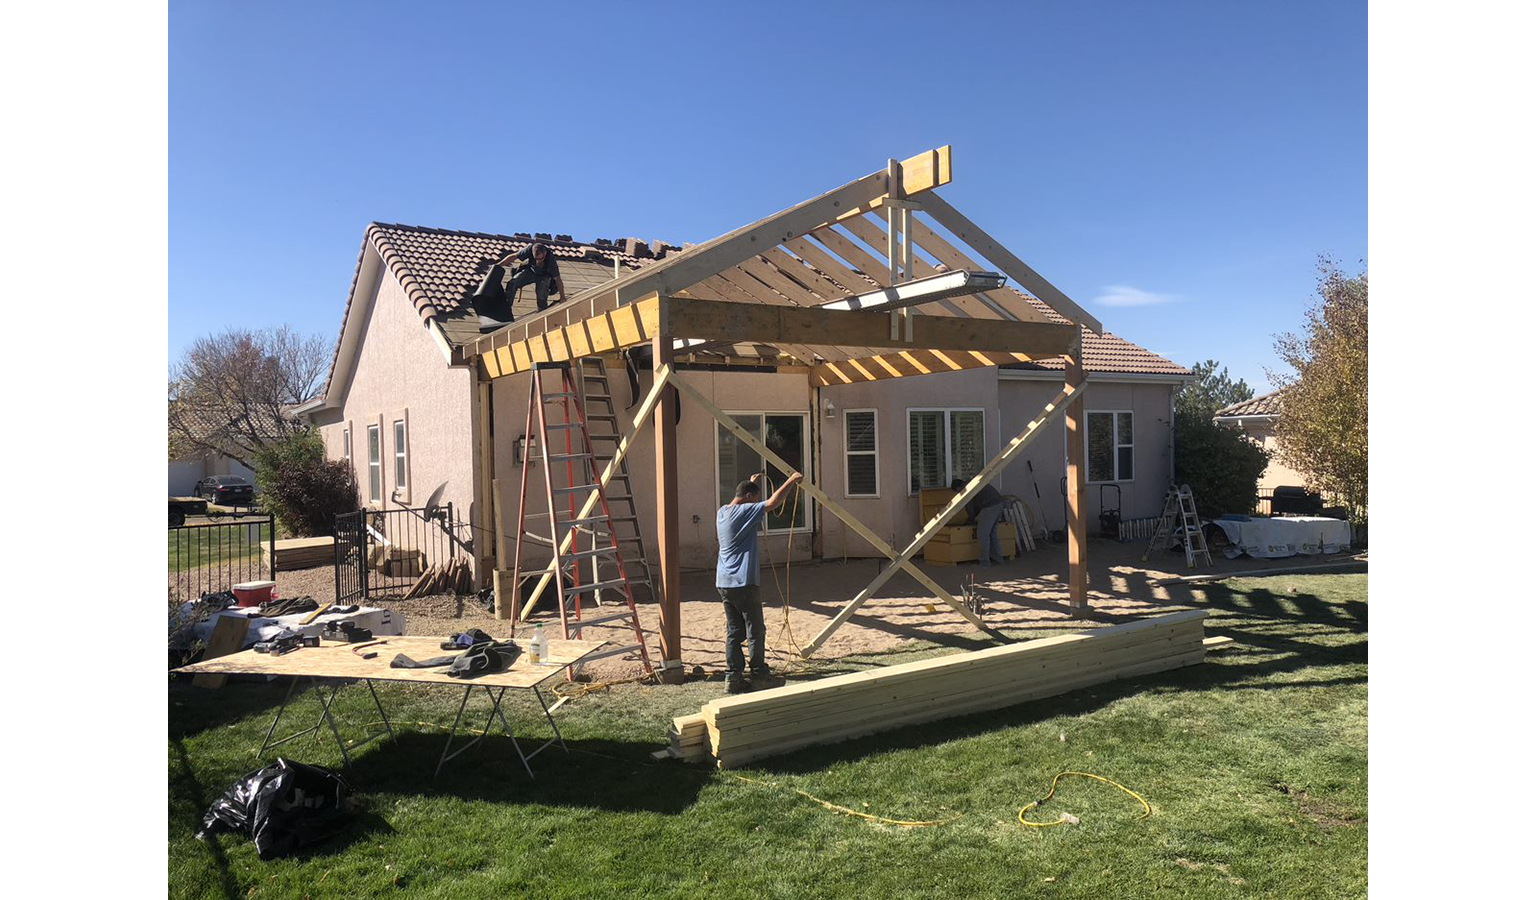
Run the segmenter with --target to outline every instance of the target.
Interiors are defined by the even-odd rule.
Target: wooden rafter
[[[1012,278],[1014,282],[1069,320],[1102,334],[1104,329],[1101,323],[969,219],[933,191],[924,196],[923,210],[1000,271]]]
[[[832,386],[922,375],[962,371],[969,369],[1036,361],[1058,355],[1054,353],[1037,356],[1018,352],[988,352],[972,350],[960,352],[949,352],[921,349],[915,349],[821,363],[811,370],[811,384],[815,387]]]
[[[839,224],[859,240],[878,250],[889,243],[889,232],[865,216],[844,219]],[[996,320],[1002,317],[975,297],[966,296],[953,298],[956,315],[986,320]],[[934,274],[936,270],[922,258],[914,256],[911,261],[913,278]],[[888,258],[884,264],[889,267]]]
[[[658,333],[661,300],[653,296],[572,324],[560,326],[519,341],[498,346],[493,350],[479,354],[482,376],[492,379],[527,371],[536,363],[562,361],[616,351],[643,343]]]

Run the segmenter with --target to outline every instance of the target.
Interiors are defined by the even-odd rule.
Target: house
[[[1281,485],[1307,485],[1306,476],[1283,464],[1278,458],[1275,431],[1283,411],[1284,389],[1227,406],[1217,411],[1214,421],[1218,424],[1237,429],[1256,444],[1272,454],[1269,462],[1258,483],[1258,490],[1268,492]]]
[[[303,411],[321,431],[330,456],[353,462],[364,501],[373,507],[420,506],[434,488],[484,535],[491,530],[490,484],[499,487],[503,517],[515,518],[529,386],[526,373],[488,380],[477,370],[474,343],[481,338],[468,298],[495,259],[539,239],[556,256],[570,296],[638,272],[683,250],[676,245],[627,239],[581,241],[544,233],[491,234],[372,222],[365,231],[326,387]],[[900,546],[920,527],[917,491],[973,475],[1062,388],[1064,363],[1060,357],[859,383],[813,386],[802,372],[734,367],[678,356],[681,377],[791,463],[805,471],[877,535]],[[1095,523],[1102,501],[1128,518],[1158,515],[1173,469],[1172,400],[1189,371],[1112,333],[1085,333],[1082,359],[1090,389],[1086,401],[1087,519]],[[683,404],[677,428],[680,555],[683,567],[711,568],[717,551],[713,516],[738,481],[762,467],[759,457],[694,405]],[[1057,421],[994,481],[1001,492],[1019,495],[1052,531],[1064,528],[1066,435],[1062,422]],[[880,556],[879,551],[835,517],[808,502],[781,519],[763,545],[772,560]],[[642,523],[654,522],[654,448],[641,440],[628,458]],[[618,364],[610,363],[611,386],[621,410],[638,400]],[[851,245],[832,247],[862,278],[871,267],[866,251]],[[1038,321],[1068,322],[1040,300],[1009,289],[1010,297],[1039,311]],[[533,291],[525,287],[513,306],[519,321],[534,314]],[[774,276],[762,270],[761,281],[733,275],[748,291],[773,291]],[[493,563],[488,540],[475,541],[482,579]],[[650,388],[651,371],[639,372],[638,395]],[[648,553],[655,553],[655,532],[647,532]]]
[[[255,483],[254,472],[235,459],[222,454],[208,451],[188,455],[168,461],[168,480],[169,496],[176,497],[192,496],[199,481],[206,477],[218,475],[230,475],[242,477],[251,483]]]

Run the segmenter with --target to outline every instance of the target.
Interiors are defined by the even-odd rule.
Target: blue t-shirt
[[[719,556],[717,566],[716,586],[728,588],[759,584],[757,528],[765,513],[765,504],[761,502],[728,505],[721,507],[717,514],[717,533],[719,545]]]

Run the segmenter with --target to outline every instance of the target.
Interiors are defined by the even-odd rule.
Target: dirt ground
[[[1231,561],[1214,552],[1214,569],[1186,570],[1182,552],[1157,553],[1145,564],[1139,560],[1145,544],[1092,540],[1089,553],[1089,625],[1174,607],[1169,591],[1153,582],[1179,575],[1259,571],[1366,559],[1365,553],[1269,560],[1240,557]],[[762,590],[770,665],[780,669],[799,657],[793,648],[813,640],[836,612],[877,574],[883,560],[827,561],[764,569]],[[1036,551],[987,570],[972,564],[944,566],[919,563],[938,583],[959,597],[962,579],[973,574],[984,602],[983,621],[1000,631],[1048,624],[1073,625],[1076,621],[1067,613],[1066,552],[1064,545],[1041,543]],[[975,647],[978,636],[970,624],[907,576],[898,574],[831,636],[816,656],[825,659],[892,649],[909,640],[953,641],[956,646]],[[686,667],[702,666],[708,674],[722,671],[724,660],[724,618],[713,585],[713,572],[684,573],[682,612],[683,660]],[[440,595],[403,601],[380,599],[373,602],[404,614],[408,634],[444,636],[474,627],[496,636],[508,634],[509,623],[480,608],[474,597]],[[278,573],[278,597],[312,596],[323,603],[335,596],[332,567]],[[607,680],[639,675],[638,658],[614,657],[588,666],[592,677]],[[655,662],[659,620],[654,603],[639,608]],[[626,630],[599,625],[588,630],[587,637],[626,642]],[[532,628],[525,622],[513,636],[524,639]],[[789,595],[787,625],[783,597]]]

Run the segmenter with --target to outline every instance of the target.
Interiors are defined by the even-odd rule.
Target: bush
[[[1179,410],[1175,417],[1175,478],[1180,485],[1187,484],[1193,491],[1198,511],[1203,518],[1213,518],[1227,513],[1248,514],[1253,510],[1257,499],[1257,484],[1268,463],[1269,453],[1253,443],[1236,430],[1215,424],[1202,410]]]
[[[311,429],[287,437],[256,452],[255,469],[261,507],[274,515],[284,531],[295,536],[329,536],[334,534],[335,517],[339,514],[356,511],[359,507],[357,483],[350,466],[344,461],[326,460],[323,443],[318,433]]]

